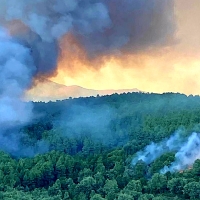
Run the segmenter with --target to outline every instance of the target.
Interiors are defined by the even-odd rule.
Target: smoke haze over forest
[[[130,87],[152,92],[173,91],[181,91],[187,93],[195,93],[198,89],[198,84],[195,79],[196,73],[199,68],[199,29],[196,25],[199,17],[199,2],[193,0],[196,4],[183,0],[181,5],[179,0],[139,0],[131,1],[113,0],[109,1],[101,0],[90,1],[86,0],[77,0],[73,1],[65,0],[57,2],[45,0],[31,2],[22,0],[17,3],[13,0],[2,0],[0,11],[0,76],[1,80],[0,93],[0,115],[4,117],[0,119],[2,141],[17,141],[24,137],[19,130],[11,131],[10,135],[6,134],[15,127],[20,127],[29,124],[30,120],[34,120],[38,117],[33,114],[33,103],[24,103],[23,98],[26,92],[39,80],[46,78],[66,84],[73,80],[77,80],[78,85],[81,78],[86,85],[90,82],[94,89],[99,84],[102,88],[106,85],[115,89],[122,83],[122,87]],[[36,143],[35,148],[40,150],[40,144]],[[183,21],[183,17],[187,17],[187,21]],[[17,152],[20,148],[12,150]],[[190,11],[185,11],[186,6]],[[84,120],[90,119],[91,115]]]
[[[4,199],[95,200],[131,200],[135,199],[142,200],[175,200],[200,199],[200,95],[200,84],[198,75],[200,67],[200,0],[58,0],[37,0],[33,1],[21,0],[1,0],[0,11],[0,168],[0,199]],[[24,102],[28,94],[32,94],[32,99],[43,97],[48,93],[48,102],[36,101]],[[70,88],[74,98],[63,99],[63,95]],[[90,94],[104,89],[103,94],[95,93],[95,97]],[[135,88],[136,92],[128,91]]]

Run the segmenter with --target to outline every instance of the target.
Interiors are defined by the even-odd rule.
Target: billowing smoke
[[[166,139],[160,142],[161,143],[156,143],[152,142],[150,145],[146,146],[144,150],[142,151],[137,152],[137,156],[132,160],[132,165],[134,165],[140,160],[144,161],[146,164],[150,164],[151,163],[156,159],[162,155],[167,152],[179,150],[177,149],[181,148],[181,147],[183,140],[180,136],[179,130],[178,132],[173,135],[168,139]]]
[[[31,74],[35,69],[32,58],[30,55],[30,50],[27,48],[19,44],[11,38],[5,30],[0,29],[0,77],[1,81],[0,90],[0,136],[1,140],[0,141],[1,149],[5,150],[9,149],[11,151],[16,148],[17,140],[14,139],[14,144],[12,138],[15,136],[12,134],[8,136],[5,135],[5,131],[9,128],[14,126],[18,126],[18,124],[25,123],[30,120],[32,109],[32,105],[27,103],[27,104],[21,101],[21,97],[23,93],[31,84]],[[29,66],[29,70],[27,66]]]
[[[101,2],[103,2],[107,7],[109,15],[111,21],[110,25],[103,31],[91,33],[89,37],[81,37],[81,41],[90,51],[104,53],[115,52],[120,53],[123,52],[127,53],[136,52],[141,50],[143,51],[147,48],[151,48],[156,46],[165,45],[169,45],[169,40],[173,38],[173,35],[175,31],[174,1],[175,0],[132,0],[134,1],[126,0],[111,0],[109,1],[105,0]],[[89,42],[92,40],[94,42]]]
[[[175,155],[175,160],[171,165],[170,167],[165,166],[161,171],[161,173],[165,173],[169,171],[172,172],[183,170],[187,168],[192,166],[195,161],[195,160],[200,159],[200,134],[195,132],[190,136],[188,137],[186,142],[182,144],[181,148],[178,151]]]
[[[32,83],[32,78],[35,73],[36,69],[33,58],[31,55],[31,50],[25,46],[19,43],[13,38],[9,34],[5,29],[0,29],[0,78],[1,82],[0,89],[0,148],[16,156],[32,156],[38,152],[44,152],[47,150],[46,145],[44,145],[43,141],[38,141],[32,149],[27,147],[19,146],[21,145],[20,141],[23,135],[19,133],[20,127],[28,122],[32,119],[32,103],[26,103],[22,101],[22,97],[24,93],[24,91],[30,87]]]
[[[174,0],[136,0],[132,1],[126,0],[113,0],[109,1],[103,0],[97,0],[93,1],[87,0],[63,0],[59,1],[47,0],[28,1],[22,0],[20,2],[16,2],[13,0],[1,0],[0,17],[2,19],[2,23],[7,23],[8,21],[19,20],[30,30],[28,38],[26,34],[26,39],[30,41],[34,36],[29,37],[31,32],[40,37],[37,41],[31,44],[36,46],[39,53],[40,58],[45,58],[48,63],[53,65],[56,62],[49,62],[56,56],[57,42],[62,36],[70,32],[79,40],[89,54],[95,55],[99,53],[106,53],[119,50],[123,48],[130,51],[134,51],[157,45],[162,45],[169,42],[169,38],[172,38],[175,30],[174,7]],[[42,72],[47,66],[42,66]],[[52,47],[48,48],[51,43]]]
[[[15,125],[12,123],[22,122],[26,122],[29,120],[31,113],[31,104],[26,104],[21,101],[22,96],[24,91],[31,85],[32,74],[36,70],[34,65],[33,60],[30,54],[30,49],[29,49],[18,43],[8,35],[6,31],[0,28],[0,78],[1,82],[0,89],[0,121],[1,129],[3,128],[2,125]]]
[[[146,147],[143,151],[138,152],[136,157],[132,160],[132,165],[134,165],[140,160],[144,161],[147,165],[151,163],[165,153],[170,152],[176,152],[175,155],[175,160],[170,166],[166,166],[162,169],[159,171],[162,173],[170,172],[174,172],[186,169],[192,166],[195,161],[195,160],[200,159],[200,134],[195,132],[190,135],[190,136],[186,138],[182,136],[181,135],[180,131],[179,131],[173,135],[168,139],[163,140],[159,143],[152,143]]]
[[[121,50],[127,49],[133,51],[159,45],[163,45],[168,39],[173,37],[174,27],[173,0],[136,0],[132,1],[126,0],[113,0],[109,1],[101,0],[63,0],[59,1],[49,0],[40,0],[30,1],[22,0],[18,1],[12,0],[2,0],[0,8],[0,76],[1,80],[0,91],[0,116],[1,136],[6,138],[13,133],[6,134],[11,127],[26,124],[32,117],[32,107],[31,103],[24,103],[22,100],[24,93],[32,84],[33,79],[39,75],[47,75],[51,74],[55,71],[57,64],[57,60],[60,53],[59,42],[63,36],[70,33],[81,43],[90,58],[101,54],[112,53]],[[7,149],[6,143],[1,145],[3,149]],[[14,138],[17,137],[13,130]],[[18,132],[17,138],[21,138]],[[13,142],[18,140],[14,139]]]

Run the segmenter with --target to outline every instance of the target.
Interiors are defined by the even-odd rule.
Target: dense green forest
[[[139,160],[133,166],[132,161],[137,155],[137,152],[142,150],[148,145],[153,142],[158,143],[168,138],[177,131],[181,132],[183,138],[186,138],[194,132],[200,132],[200,97],[196,96],[170,93],[161,94],[135,93],[130,93],[126,94],[115,94],[108,96],[71,99],[61,101],[44,103],[45,102],[35,102],[33,110],[35,117],[30,124],[22,127],[18,127],[19,142],[20,150],[7,152],[5,147],[0,153],[0,199],[11,200],[27,200],[31,199],[52,200],[101,200],[105,199],[110,200],[163,200],[200,199],[200,160],[196,160],[193,165],[183,170],[174,172],[160,173],[160,170],[165,166],[169,166],[175,159],[176,151],[165,152],[150,163]]]

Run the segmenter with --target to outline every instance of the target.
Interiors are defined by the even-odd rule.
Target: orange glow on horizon
[[[163,48],[159,47],[138,53],[116,55],[99,57],[89,61],[84,50],[78,42],[70,35],[64,37],[61,43],[62,54],[59,59],[57,75],[49,80],[62,84],[69,85],[77,85],[91,89],[130,89],[137,88],[142,91],[163,93],[161,92],[178,92],[188,94],[200,94],[200,83],[199,79],[200,69],[200,28],[198,25],[200,18],[200,4],[199,0],[194,0],[190,1],[186,0],[176,0],[175,8],[177,17],[177,33],[176,31],[177,44],[167,46]]]
[[[179,54],[175,52],[169,52],[166,50],[161,56],[159,53],[156,55],[135,55],[123,56],[123,58],[118,58],[112,57],[97,70],[95,70],[86,66],[80,61],[76,61],[76,69],[68,70],[68,68],[58,67],[58,74],[55,78],[51,78],[51,80],[62,84],[69,85],[80,85],[86,88],[95,89],[130,89],[137,88],[143,91],[157,92],[159,93],[172,91],[173,92],[180,92],[188,94],[199,94],[200,88],[200,84],[198,78],[200,67],[200,55],[195,57],[188,55],[184,54]],[[65,63],[61,61],[62,65]],[[70,74],[67,77],[66,74]]]

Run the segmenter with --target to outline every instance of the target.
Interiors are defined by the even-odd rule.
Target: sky
[[[199,78],[200,72],[200,28],[199,24],[200,18],[200,0],[174,0],[173,12],[168,12],[169,7],[166,3],[162,12],[166,12],[165,19],[159,20],[159,15],[146,23],[160,24],[155,26],[156,31],[147,32],[142,40],[147,41],[146,36],[150,42],[150,46],[147,42],[143,46],[141,41],[137,47],[137,41],[133,43],[134,37],[138,39],[137,35],[133,35],[127,45],[122,45],[115,51],[110,51],[102,50],[107,53],[98,52],[98,56],[88,55],[88,51],[84,50],[89,47],[78,38],[72,34],[67,34],[60,39],[60,43],[61,53],[58,60],[57,70],[49,79],[57,83],[63,84],[68,86],[73,85],[78,85],[86,88],[99,90],[100,89],[128,89],[137,88],[142,91],[162,93],[165,92],[178,92],[188,94],[200,94],[200,82]],[[139,24],[143,23],[142,18],[132,16],[129,18],[119,13],[119,24],[127,23],[130,28],[134,25],[130,22],[135,20]],[[175,22],[173,26],[165,26],[166,20]],[[94,50],[95,42],[96,38],[91,35],[91,42]],[[138,10],[138,15],[144,16],[143,10]],[[161,33],[165,36],[162,42]],[[149,39],[155,37],[159,41]],[[112,21],[112,14],[109,13]]]

